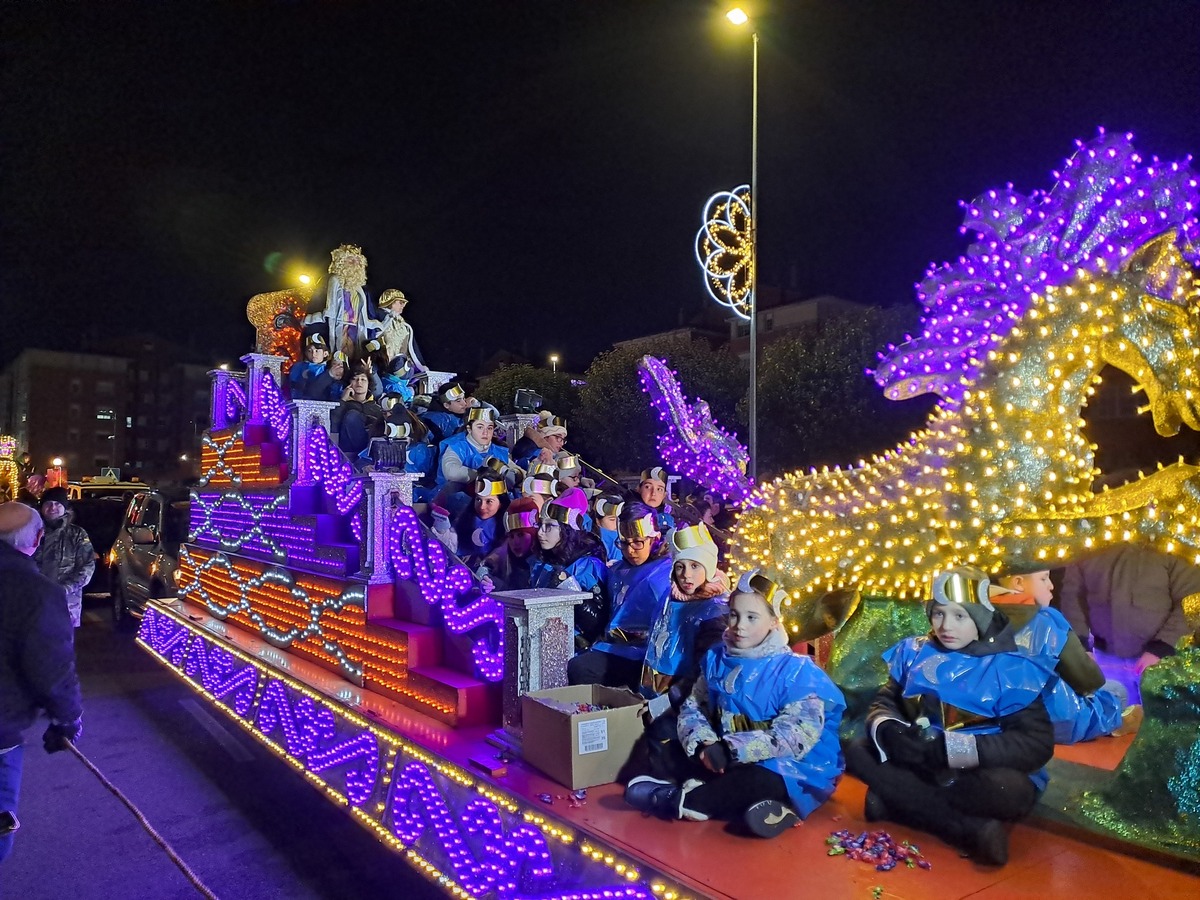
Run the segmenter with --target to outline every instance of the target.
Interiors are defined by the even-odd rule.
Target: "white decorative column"
[[[590,592],[530,588],[522,590],[496,592],[491,595],[503,603],[505,610],[505,672],[502,700],[502,729],[493,734],[493,742],[510,747],[519,748],[522,734],[521,713],[521,696],[526,692],[567,686],[567,662],[574,654],[574,607],[591,596]]]
[[[420,476],[414,473],[373,471],[368,474],[367,489],[367,532],[364,536],[364,567],[369,573],[369,584],[392,583],[391,567],[387,564],[390,529],[397,506],[412,506],[412,486]]]
[[[335,402],[299,399],[291,401],[289,408],[293,414],[293,423],[292,462],[296,486],[307,486],[315,484],[310,470],[307,450],[310,434],[320,425],[328,435],[331,429],[331,413],[339,405]]]
[[[424,372],[422,379],[424,387],[422,393],[433,395],[443,384],[452,381],[458,373],[432,370]]]

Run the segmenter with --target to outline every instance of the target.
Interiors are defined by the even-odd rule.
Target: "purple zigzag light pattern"
[[[280,388],[276,383],[273,374],[269,371],[264,371],[263,376],[259,383],[259,405],[271,429],[275,441],[280,444],[285,456],[290,452],[290,441],[292,422],[286,399],[282,395]]]
[[[360,806],[369,798],[379,772],[379,746],[375,735],[366,729],[340,741],[333,712],[306,696],[295,697],[281,680],[271,680],[265,687],[259,706],[256,724],[266,738],[277,730],[282,732],[287,753],[301,762],[307,771],[318,774],[358,761],[359,765],[344,772],[346,796],[354,807]]]
[[[390,807],[393,833],[406,844],[414,844],[431,828],[457,881],[474,895],[495,894],[500,897],[510,897],[517,893],[540,895],[543,888],[550,886],[553,873],[553,860],[541,831],[532,825],[517,825],[506,833],[497,807],[483,798],[470,800],[463,809],[452,812],[425,766],[416,761],[407,763],[396,778]]]
[[[1021,195],[1009,183],[1004,190],[991,190],[967,205],[962,233],[973,232],[978,239],[958,261],[930,269],[916,291],[924,310],[922,334],[897,347],[890,344],[873,376],[890,399],[901,399],[932,391],[957,404],[986,361],[989,350],[1000,343],[1026,312],[1032,295],[1075,279],[1079,274],[1117,270],[1127,255],[1152,238],[1176,227],[1180,245],[1196,262],[1200,192],[1188,166],[1192,158],[1166,164],[1153,157],[1147,166],[1131,145],[1132,134],[1112,135],[1101,132],[1091,143],[1076,142],[1077,151],[1054,176],[1056,183],[1050,190]]]
[[[662,896],[667,886],[647,884],[648,873],[628,863],[614,864],[609,848],[589,847],[587,842],[542,830],[540,810],[524,808],[517,798],[492,793],[487,785],[357,718],[332,700],[272,674],[260,661],[224,649],[206,631],[152,608],[144,616],[138,638],[195,688],[223,690],[238,662],[264,674],[262,694],[250,701],[251,714],[238,719],[252,735],[287,758],[340,803],[347,802],[353,817],[393,839],[392,848],[408,852],[443,886],[479,896],[549,900],[650,900]],[[334,770],[342,771],[338,784],[328,780]],[[218,707],[229,715],[232,708],[224,703]]]
[[[486,630],[472,642],[472,658],[479,677],[492,682],[502,681],[504,674],[504,617],[502,604],[488,594],[478,591],[470,572],[458,560],[450,561],[440,541],[427,536],[411,507],[398,505],[389,529],[388,550],[395,577],[416,582],[426,603],[442,611],[445,626],[454,634],[467,634],[478,629]],[[469,597],[465,603],[459,603],[465,595]]]
[[[236,378],[229,378],[225,394],[225,400],[226,406],[225,411],[227,422],[232,423],[238,421],[244,416],[248,404],[244,386]]]
[[[159,613],[152,609],[146,609],[137,636],[154,651],[176,667],[180,666],[186,653],[189,632],[186,627]]]
[[[197,681],[203,689],[211,694],[215,700],[221,700],[232,695],[232,708],[237,715],[245,716],[253,704],[258,678],[258,671],[252,664],[240,664],[234,655],[216,646],[207,643],[201,635],[195,635],[188,648],[183,668],[184,674]]]
[[[644,355],[638,366],[643,391],[649,394],[653,406],[665,430],[656,438],[659,452],[668,465],[694,482],[736,504],[742,504],[753,490],[753,484],[745,474],[749,456],[747,449],[716,423],[706,402],[700,399],[689,405],[678,383],[677,375],[660,359]]]
[[[313,427],[309,434],[306,452],[308,456],[310,470],[313,474],[314,481],[320,484],[326,496],[332,500],[340,514],[345,514],[361,500],[364,490],[362,480],[357,477],[352,465],[347,461],[339,449],[332,444],[324,427],[318,424]]]

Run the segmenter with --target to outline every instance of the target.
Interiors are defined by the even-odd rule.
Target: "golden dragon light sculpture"
[[[1200,467],[1179,462],[1117,490],[1094,494],[1096,467],[1080,414],[1107,364],[1133,376],[1160,435],[1173,435],[1183,425],[1200,430],[1200,296],[1195,269],[1200,193],[1187,163],[1143,163],[1127,136],[1102,134],[1068,160],[1053,189],[1024,197],[1009,189],[989,192],[967,206],[966,227],[979,236],[963,258],[929,271],[918,292],[925,309],[922,335],[888,351],[874,377],[891,399],[901,399],[932,391],[942,398],[923,430],[890,452],[849,468],[789,474],[759,488],[735,530],[732,568],[760,567],[789,591],[788,625],[795,636],[817,636],[841,624],[857,592],[901,598],[924,598],[931,573],[962,562],[993,571],[1009,563],[1057,565],[1070,558],[1117,542],[1141,542],[1200,560]]]

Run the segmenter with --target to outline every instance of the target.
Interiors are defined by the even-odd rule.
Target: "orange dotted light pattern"
[[[287,357],[282,367],[284,374],[301,358],[301,339],[302,325],[313,289],[310,285],[291,289],[254,295],[247,303],[247,318],[256,330],[256,348],[259,353]]]
[[[206,473],[207,484],[214,486],[242,485],[258,487],[279,485],[283,478],[279,466],[263,466],[261,448],[246,445],[244,439],[227,430],[213,431],[205,436],[201,456],[202,471]]]
[[[361,680],[364,687],[381,690],[413,707],[455,725],[458,707],[456,691],[423,678],[409,678],[406,634],[368,625],[363,600],[365,593],[362,584],[289,571],[276,566],[235,557],[187,544],[180,552],[180,597],[204,604],[210,612],[341,674]]]

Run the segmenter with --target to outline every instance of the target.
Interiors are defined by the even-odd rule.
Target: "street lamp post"
[[[552,371],[555,375],[557,371],[557,365],[559,361],[559,356],[556,354],[550,354],[549,359],[552,365]]]
[[[752,34],[752,155],[750,197],[751,260],[749,298],[749,316],[750,380],[749,384],[748,405],[749,426],[748,431],[749,475],[752,482],[757,483],[757,342],[758,321],[757,317],[758,231],[757,225],[759,214],[758,191],[758,53],[759,37],[756,27]],[[726,13],[726,18],[735,25],[743,25],[749,22],[749,16],[738,7]]]

